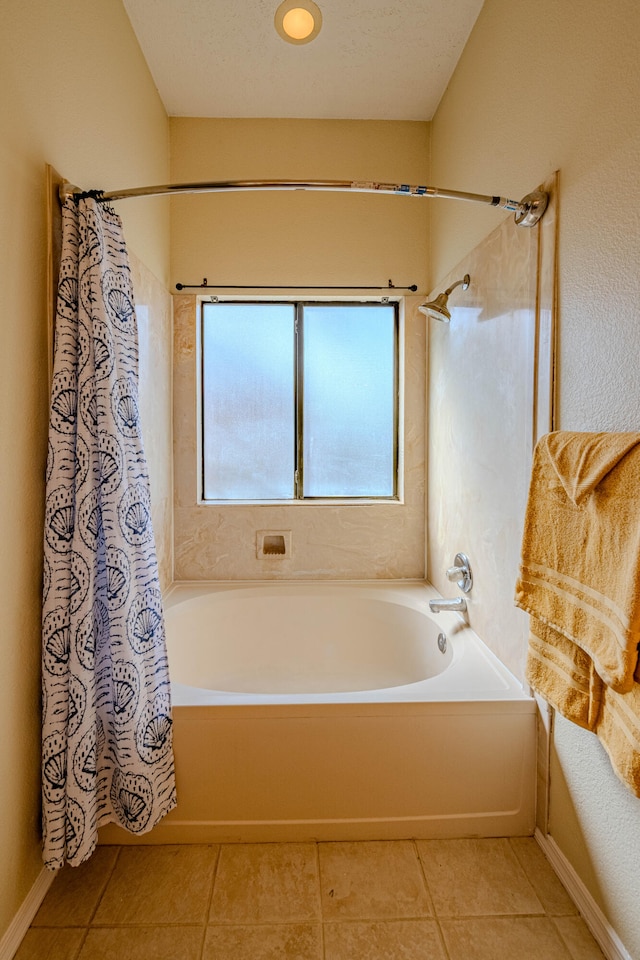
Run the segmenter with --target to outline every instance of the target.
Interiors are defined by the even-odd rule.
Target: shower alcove
[[[468,272],[472,280],[469,289],[451,298],[452,321],[448,326],[418,315],[417,308],[423,297],[407,297],[407,384],[410,404],[424,403],[422,390],[412,378],[412,347],[424,356],[424,336],[428,336],[428,424],[429,450],[427,484],[428,578],[443,595],[452,595],[444,572],[460,549],[472,557],[477,581],[468,602],[471,626],[516,677],[521,677],[527,636],[525,618],[511,606],[531,455],[537,437],[553,427],[553,360],[555,305],[555,252],[557,184],[554,178],[544,185],[551,203],[538,227],[520,231],[509,217],[439,283],[435,293]],[[321,567],[323,578],[331,579],[336,573],[326,562],[276,567],[269,560],[256,567],[255,530],[261,528],[290,529],[279,513],[257,522],[255,507],[227,508],[227,513],[199,505],[194,498],[196,420],[192,411],[196,374],[194,328],[196,297],[176,297],[174,340],[174,418],[175,497],[171,507],[166,440],[168,383],[151,382],[157,369],[167,367],[166,337],[169,314],[166,292],[160,293],[142,265],[135,265],[139,323],[141,327],[141,397],[150,412],[151,445],[147,444],[153,483],[157,472],[154,524],[159,537],[165,588],[175,580],[311,579]],[[417,554],[422,538],[415,533],[416,522],[425,524],[420,481],[401,525],[397,513],[388,526],[408,538]],[[545,827],[546,734],[543,722],[539,731],[538,825]],[[251,544],[234,569],[224,568],[232,548]],[[127,842],[121,831],[108,826],[102,833],[102,842]],[[293,531],[294,556],[304,556],[305,541]],[[414,474],[425,467],[420,452],[410,465]],[[164,318],[161,335],[152,329],[159,311]],[[386,564],[391,578],[407,576]],[[352,580],[355,573],[347,568],[337,575]],[[413,450],[420,450],[420,438],[412,435]],[[326,555],[341,553],[332,541]],[[160,388],[162,417],[157,415]]]

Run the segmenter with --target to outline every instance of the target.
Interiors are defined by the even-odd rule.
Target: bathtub
[[[142,842],[199,842],[380,839],[528,835],[535,827],[535,703],[458,614],[431,614],[427,601],[438,594],[425,582],[181,584],[174,585],[164,601],[174,708],[174,736],[178,805]],[[128,839],[118,830],[117,843]]]

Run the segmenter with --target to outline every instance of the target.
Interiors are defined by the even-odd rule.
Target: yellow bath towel
[[[604,686],[594,667],[592,660],[581,648],[547,625],[531,616],[526,668],[526,677],[529,683],[556,709],[566,718],[593,732],[599,719]]]
[[[568,497],[577,505],[581,502],[640,440],[640,433],[588,433],[554,432],[543,437],[540,442],[540,450],[548,456]]]
[[[640,634],[640,434],[560,433],[544,436],[536,447],[523,536],[522,561],[516,588],[516,604],[536,619],[581,649],[590,658],[599,677],[616,693],[625,694],[633,688]]]
[[[595,731],[608,753],[614,770],[623,783],[633,791],[636,796],[640,798],[640,683],[635,682],[631,691],[624,695],[618,694],[609,688],[603,686],[603,699],[600,714]]]
[[[613,769],[625,785],[640,798],[640,668],[638,658],[640,625],[640,434],[583,434],[555,433],[543,438],[536,448],[524,530],[522,563],[516,589],[516,603],[531,615],[526,677],[534,688],[565,717],[596,733],[610,756]]]

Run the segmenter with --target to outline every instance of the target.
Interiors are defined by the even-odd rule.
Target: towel
[[[640,524],[637,517],[640,498],[640,434],[553,433],[542,438],[536,447],[523,536],[522,561],[516,588],[516,605],[584,651],[592,661],[597,675],[617,693],[624,694],[633,689],[640,637]]]
[[[631,789],[636,796],[640,798],[640,683],[635,683],[631,691],[623,696],[606,687],[603,688],[603,699],[600,714],[595,732],[608,753],[613,769],[624,784]]]
[[[593,661],[581,648],[541,621],[531,616],[526,667],[526,679],[548,702],[566,718],[588,730],[594,731],[600,716],[604,685],[594,668]]]
[[[546,435],[541,441],[541,449],[545,450],[568,497],[576,505],[580,504],[586,497],[640,440],[639,433],[623,433],[619,434],[601,433],[577,433],[558,432]]]
[[[640,524],[637,517],[640,500],[640,434],[596,434],[556,433],[543,437],[536,447],[523,537],[522,562],[516,588],[516,604],[531,614],[526,676],[532,687],[566,718],[595,733],[607,751],[616,775],[640,798],[640,668],[638,658],[640,622]]]

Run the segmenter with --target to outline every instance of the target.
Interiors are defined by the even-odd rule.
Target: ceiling
[[[318,0],[323,19],[322,31],[312,43],[296,45],[285,42],[274,29],[274,16],[279,0],[124,0],[124,4],[168,114],[193,117],[366,119],[430,121],[440,101],[481,8],[483,0]]]

